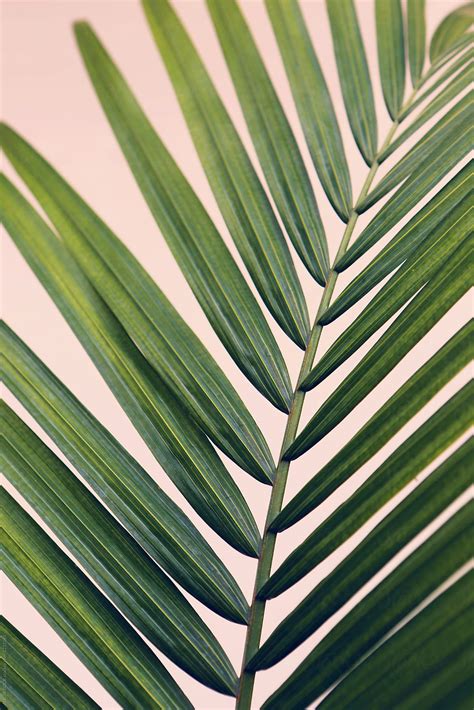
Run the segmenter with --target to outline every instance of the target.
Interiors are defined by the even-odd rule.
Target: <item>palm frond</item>
[[[470,285],[472,162],[466,161],[470,141],[473,2],[453,10],[427,38],[430,5],[421,0],[390,1],[373,0],[378,67],[367,53],[355,0],[327,0],[326,6],[345,116],[341,116],[322,56],[320,26],[308,27],[306,9],[295,0],[265,0],[269,31],[273,31],[311,160],[307,163],[247,9],[235,1],[206,0],[209,16],[235,89],[259,166],[247,149],[177,9],[167,0],[143,0],[145,15],[220,212],[249,275],[244,274],[199,197],[138,102],[117,65],[87,21],[75,23],[75,36],[85,69],[122,152],[158,228],[223,348],[219,363],[130,250],[50,163],[11,127],[1,124],[0,137],[6,156],[45,215],[5,175],[0,177],[1,218],[6,230],[160,466],[194,510],[186,512],[6,323],[0,323],[3,378],[13,400],[2,404],[2,459],[9,484],[21,502],[3,490],[5,573],[121,707],[189,708],[194,700],[166,668],[179,668],[211,691],[236,698],[236,709],[325,707],[465,707],[470,690],[466,660],[472,641],[470,549],[473,505],[467,501],[473,446],[466,434],[473,418],[473,384],[459,384],[472,355],[473,322],[456,329],[406,381],[401,376],[389,398],[380,397],[373,415],[321,465],[316,445],[362,408],[367,398],[464,296]],[[6,706],[97,708],[93,700],[6,621],[3,625]],[[287,417],[277,465],[259,425],[226,373],[225,359],[230,357],[259,394]],[[224,558],[206,537],[206,525],[238,553],[258,559],[252,599],[247,601]],[[253,696],[257,673],[281,661],[320,631],[307,656],[287,676],[278,669],[270,698]],[[270,492],[264,528],[259,532],[250,502],[215,447],[260,483],[254,490]],[[295,608],[288,608],[264,640],[265,604],[312,573],[316,576]],[[275,569],[273,562],[277,536],[317,509],[317,523]],[[344,365],[345,374],[301,427],[306,394]],[[236,672],[225,650],[226,621],[247,626],[240,673]],[[284,494],[292,460],[312,450],[307,481],[288,502]],[[331,265],[325,222],[326,199],[343,224]],[[293,386],[284,354],[296,344],[305,351]],[[347,321],[320,357],[318,351],[323,332],[344,314]],[[367,163],[366,177],[357,193],[350,171],[356,161]],[[290,341],[281,341],[268,322],[261,301]],[[313,290],[322,286],[318,304],[308,303],[303,289]],[[336,552],[340,557],[323,577],[318,571]],[[361,484],[356,477],[366,463],[373,468]],[[39,429],[26,423],[16,404],[25,409]],[[206,617],[195,600],[222,618]],[[354,535],[360,536],[348,554],[342,551]],[[379,96],[388,111],[376,112]],[[350,358],[365,347],[356,365]],[[408,70],[413,90],[405,88]]]

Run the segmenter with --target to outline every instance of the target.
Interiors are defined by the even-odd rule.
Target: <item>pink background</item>
[[[240,374],[209,326],[152,219],[128,169],[86,76],[71,31],[71,22],[82,18],[90,21],[118,63],[167,146],[205,204],[235,255],[235,251],[201,168],[166,73],[143,18],[139,3],[133,0],[74,0],[42,1],[4,0],[2,7],[2,109],[4,118],[44,154],[90,203],[139,258],[232,379],[266,435],[276,458],[284,429],[284,416],[276,412]],[[53,304],[7,236],[3,240],[3,310],[5,319],[50,367],[134,455],[198,525],[227,564],[250,599],[256,563],[234,552],[200,521],[152,457]],[[365,401],[320,444],[291,466],[286,501],[358,430],[366,419],[468,319],[471,306],[467,297],[461,300]],[[7,579],[2,584],[4,614],[104,708],[119,707]],[[332,211],[315,176],[302,137],[288,85],[262,0],[243,0],[242,5],[291,122],[310,171],[333,258],[344,227]],[[449,384],[324,506],[279,538],[274,567],[401,442],[468,379],[464,371]],[[179,0],[174,4],[194,39],[253,158],[254,152],[203,0]],[[354,145],[344,112],[336,72],[325,8],[322,0],[305,0],[302,4],[319,57],[334,98],[352,174],[355,195],[368,172]],[[411,484],[340,549],[291,590],[268,604],[263,638],[366,533],[418,482]],[[345,612],[354,605],[353,600],[287,659],[257,677],[254,705],[256,709]],[[377,66],[372,0],[358,0],[357,7],[370,62],[379,122],[379,144],[391,126],[382,99]],[[236,668],[240,668],[245,629],[224,621],[196,602],[196,606],[225,648]],[[231,707],[233,701],[204,688],[164,658],[164,662],[198,709]],[[227,461],[262,527],[270,492]],[[307,397],[303,424],[367,349],[363,349]],[[448,0],[427,0],[429,35],[445,14],[459,3]],[[301,352],[274,328],[294,381],[301,363]],[[321,292],[298,262],[298,270],[308,301],[313,317]],[[320,355],[368,299],[324,331]],[[356,596],[360,599],[407,554],[406,549]],[[45,440],[49,441],[7,391],[4,397]],[[338,280],[337,293],[347,282],[346,274]],[[4,170],[18,183],[8,164]],[[434,526],[413,543],[418,544]]]

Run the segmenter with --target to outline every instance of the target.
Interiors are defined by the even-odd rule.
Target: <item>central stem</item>
[[[236,710],[250,710],[255,677],[255,673],[246,670],[248,663],[259,648],[263,624],[266,601],[258,598],[258,591],[270,576],[277,534],[268,529],[270,524],[280,511],[282,506],[290,462],[283,458],[285,451],[295,440],[306,393],[299,387],[312,368],[323,326],[318,321],[330,304],[338,276],[334,266],[346,251],[359,215],[353,207],[345,228],[338,251],[328,276],[304,355],[287,421],[268,509],[260,554],[257,569],[252,603],[249,617],[242,668],[236,703]],[[355,204],[360,203],[367,195],[379,166],[378,157],[389,145],[400,122],[395,119],[383,144],[370,167],[369,172]],[[423,81],[422,79],[400,111],[400,114],[408,108],[413,101]]]

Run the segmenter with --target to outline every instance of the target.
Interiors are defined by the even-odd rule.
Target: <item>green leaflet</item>
[[[99,710],[99,706],[78,686],[44,654],[7,621],[3,616],[0,623],[2,641],[1,648],[1,655],[3,667],[3,695],[2,700],[7,707],[20,707],[26,710],[38,710],[49,709],[55,706],[64,710]]]
[[[396,268],[412,255],[414,251],[430,237],[433,229],[440,228],[444,219],[449,221],[450,215],[456,208],[458,204],[469,196],[472,191],[472,164],[466,164],[416,215],[384,246],[372,260],[348,285],[323,314],[319,320],[321,324],[325,325],[333,321],[357,302]]]
[[[270,483],[274,467],[268,447],[258,427],[228,379],[199,340],[148,274],[130,252],[100,219],[43,159],[24,141],[10,129],[2,126],[2,139],[5,152],[55,225],[80,267],[128,333],[160,376],[171,385],[184,406],[189,407],[198,423],[216,444],[239,465],[260,481]]]
[[[272,195],[287,232],[297,252],[308,270],[319,284],[324,282],[329,270],[329,259],[326,237],[309,177],[292,131],[246,22],[235,0],[227,0],[225,4],[218,0],[206,0],[230,73],[234,83],[253,143]]]
[[[343,674],[440,585],[469,560],[471,554],[473,526],[473,503],[468,503],[403,562],[332,629],[283,684],[262,706],[263,710],[276,710],[280,708],[287,710],[306,707]]]
[[[84,276],[66,249],[31,207],[4,177],[0,182],[0,191],[4,222],[25,258],[79,338],[101,373],[164,469],[199,513],[222,537],[247,554],[257,555],[260,540],[255,521],[242,495],[206,437],[188,416],[182,404],[148,364],[110,311]],[[234,609],[226,609],[235,620],[246,621],[247,606],[240,594],[234,596]]]
[[[430,59],[432,63],[437,61],[444,55],[451,51],[456,42],[469,30],[474,21],[474,2],[467,2],[446,16],[435,31],[431,40],[429,49]]]
[[[467,134],[468,140],[469,137],[472,114],[473,92],[471,91],[454,106],[439,120],[379,182],[369,194],[356,208],[360,215],[396,186],[400,182],[412,174],[419,165],[430,161],[435,156],[449,149],[457,136],[461,133]]]
[[[474,393],[474,386],[472,382],[466,385],[421,426],[389,456],[365,482],[296,548],[273,574],[259,593],[266,598],[277,596],[301,579],[342,544],[388,501],[469,428],[472,422],[473,408],[471,399]]]
[[[406,707],[407,699],[413,708],[413,695],[417,696],[422,687],[425,693],[432,687],[445,694],[453,684],[452,673],[456,666],[463,670],[464,679],[471,678],[469,658],[472,654],[474,611],[472,604],[472,586],[474,582],[474,572],[470,571],[433,601],[389,639],[342,681],[320,705],[325,709],[342,710],[346,708],[364,708],[376,710],[377,700],[383,697],[384,707]],[[437,675],[448,663],[451,673],[443,678],[448,684],[440,687]],[[425,702],[417,707],[433,707]],[[454,673],[455,682],[459,682],[458,674]],[[452,708],[459,706],[445,705]]]
[[[466,264],[469,260],[469,239],[466,239],[435,275],[412,300],[371,349],[324,403],[285,453],[286,458],[295,458],[299,456],[321,439],[347,416],[401,360],[414,346],[468,290],[469,284],[466,278]]]
[[[460,56],[456,61],[451,64],[445,72],[422,93],[418,95],[418,98],[411,103],[406,108],[400,115],[400,122],[404,120],[409,115],[433,93],[437,89],[441,86],[468,62],[472,61],[473,55],[472,47],[470,49]],[[467,71],[469,72],[470,68],[468,66]]]
[[[392,120],[396,120],[403,102],[405,83],[405,43],[401,0],[375,0],[375,8],[379,69],[383,93],[388,112]]]
[[[286,367],[278,346],[258,304],[233,258],[201,203],[156,133],[118,70],[92,30],[82,27],[80,46],[97,94],[140,188],[176,260],[213,328],[235,362],[257,389],[279,409],[287,413],[291,400],[291,385]],[[62,206],[70,219],[74,214],[77,227],[85,226],[88,216],[86,208],[70,190]]]
[[[324,190],[335,211],[343,221],[348,222],[352,207],[352,191],[350,177],[343,144],[331,97],[301,11],[296,0],[265,0],[266,6],[279,47],[307,144],[315,167]]]
[[[6,491],[2,489],[0,496],[4,518],[5,573],[48,622],[97,679],[123,707],[157,708],[182,710],[192,706],[158,658],[129,624],[72,561],[27,514]]]
[[[444,710],[448,708],[456,708],[460,710],[470,710],[472,703],[472,640],[465,646],[441,663],[435,676],[431,676],[426,682],[413,688],[409,696],[405,701],[405,710],[417,710],[421,707],[426,707],[432,710]]]
[[[285,239],[262,186],[230,118],[198,54],[179,20],[167,0],[143,0],[144,9],[154,38],[168,71],[202,164],[232,238],[259,293],[277,322],[287,335],[304,349],[309,334],[309,320],[303,293]]]
[[[351,265],[390,230],[436,186],[451,169],[455,168],[458,164],[471,150],[470,132],[465,127],[451,138],[453,142],[444,144],[443,149],[433,155],[431,159],[420,164],[393,195],[387,200],[378,213],[366,227],[341,259],[336,263],[336,270],[342,271]]]
[[[326,0],[339,76],[345,107],[354,138],[361,153],[366,163],[370,166],[374,159],[377,151],[377,127],[375,109],[371,81],[365,52],[353,0]]]
[[[253,658],[250,665],[252,669],[259,670],[273,666],[302,643],[344,605],[396,554],[440,514],[469,487],[472,478],[471,459],[474,452],[474,445],[472,439],[459,448],[378,524],[348,556],[303,599],[293,611],[278,625]]]
[[[459,372],[470,363],[473,353],[473,345],[474,325],[472,320],[457,333],[394,393],[390,398],[331,460],[321,468],[318,472],[284,508],[271,524],[270,529],[276,532],[284,530],[298,521],[318,506],[377,452],[438,392]]]
[[[431,230],[427,237],[413,252],[410,256],[373,298],[361,313],[344,331],[328,349],[302,386],[314,387],[335,370],[355,352],[424,285],[468,236],[472,230],[472,221],[469,217],[472,207],[472,197],[468,196],[459,202],[451,212],[444,212],[444,216]]]
[[[138,544],[49,448],[38,438],[3,401],[0,406],[3,433],[2,454],[3,471],[9,480],[81,564],[86,571],[123,614],[158,648],[173,661],[202,683],[220,692],[230,695],[234,694],[237,677],[226,655],[216,639],[179,590]]]
[[[470,71],[472,64],[466,70],[459,73],[453,79],[420,113],[409,127],[402,132],[398,138],[393,141],[388,147],[379,157],[379,162],[382,162],[396,150],[412,135],[418,130],[431,118],[444,108],[465,89],[472,83],[472,77]]]
[[[407,26],[408,54],[410,70],[410,74],[413,87],[417,87],[422,75],[425,60],[426,40],[426,31],[425,10],[426,0],[407,0]]]
[[[2,354],[2,376],[6,384],[16,397],[26,408],[125,527],[156,562],[188,591],[219,614],[234,620],[246,621],[247,605],[235,581],[207,542],[183,512],[154,482],[138,463],[101,424],[8,327],[5,323],[0,322],[0,342]],[[214,501],[209,507],[220,508]]]

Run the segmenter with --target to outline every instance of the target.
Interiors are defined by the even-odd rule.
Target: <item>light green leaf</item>
[[[425,60],[426,40],[425,0],[407,0],[407,24],[408,46],[408,54],[411,79],[413,87],[417,87],[421,77]]]
[[[274,630],[250,662],[251,669],[259,670],[271,667],[285,657],[320,627],[361,589],[378,571],[468,488],[471,481],[471,458],[474,453],[473,439],[463,445],[448,459],[444,462],[374,528],[352,552],[326,577],[322,580]]]
[[[465,201],[472,191],[472,164],[466,164],[416,215],[388,242],[372,260],[348,285],[323,314],[319,320],[321,324],[325,325],[333,321],[357,302],[389,274],[413,254],[430,236],[433,229],[439,228],[444,219],[449,220],[451,212],[455,210],[461,201]]]
[[[432,64],[437,61],[444,55],[451,51],[456,42],[470,29],[474,21],[474,2],[467,2],[446,16],[435,31],[431,40],[429,52]]]
[[[10,329],[5,323],[0,323],[0,342],[2,354],[2,376],[6,385],[62,451],[76,469],[126,528],[156,562],[184,588],[219,614],[234,620],[246,621],[247,605],[235,581],[207,542],[179,507],[154,482],[138,463],[101,424]],[[220,507],[215,500],[208,504],[218,512]],[[216,522],[217,528],[225,531],[225,524]],[[189,465],[189,480],[193,471]],[[192,482],[189,495],[193,497]]]
[[[139,545],[47,446],[38,438],[3,401],[0,405],[2,425],[2,470],[8,479],[79,562],[85,570],[124,615],[158,648],[173,661],[203,684],[228,695],[234,695],[237,678],[228,658],[213,635],[179,590]]]
[[[274,465],[267,445],[258,427],[232,385],[206,349],[149,275],[126,247],[38,153],[10,129],[4,126],[2,130],[2,139],[5,152],[55,225],[80,267],[128,333],[160,376],[169,383],[185,406],[189,407],[198,423],[216,444],[239,465],[260,481],[270,483]]]
[[[287,232],[297,252],[308,270],[319,283],[324,282],[329,270],[329,259],[326,237],[309,177],[292,131],[246,22],[235,0],[229,0],[224,4],[219,0],[206,0],[230,73],[234,83],[253,143],[272,195]]]
[[[354,138],[366,163],[370,166],[374,159],[377,151],[377,127],[375,109],[371,81],[364,47],[353,0],[326,0],[339,76],[345,107]]]
[[[468,503],[409,557],[403,562],[332,629],[283,684],[262,706],[262,710],[276,710],[283,707],[287,710],[306,707],[328,688],[408,614],[418,606],[431,593],[470,559],[473,528],[473,505]]]
[[[445,695],[459,683],[460,679],[472,681],[469,659],[474,639],[474,609],[472,603],[472,586],[474,582],[474,572],[469,571],[426,607],[349,674],[321,704],[320,708],[338,710],[357,707],[375,710],[378,698],[382,697],[385,707],[418,707],[433,708],[433,702],[426,702],[426,696],[430,695],[434,702]],[[415,701],[421,694],[425,699],[423,703]],[[450,670],[449,675],[442,672],[447,664]],[[459,705],[445,705],[446,708],[462,707]],[[438,677],[440,671],[443,676],[443,685]]]
[[[413,296],[435,273],[468,236],[472,230],[472,218],[470,214],[472,207],[472,196],[467,196],[449,212],[444,212],[444,216],[432,229],[425,240],[419,245],[386,284],[382,287],[356,319],[350,324],[329,348],[307,378],[313,388],[335,370],[353,354]],[[307,387],[307,380],[302,384]]]
[[[177,16],[167,0],[143,0],[143,5],[151,30],[169,74],[202,164],[232,238],[262,298],[277,322],[288,336],[304,349],[309,333],[309,320],[303,293],[284,237],[267,197],[226,109],[214,87],[204,65]]]
[[[25,512],[4,489],[0,493],[4,518],[4,569],[6,574],[119,704],[124,707],[160,708],[164,710],[192,708],[191,704],[154,653],[129,624],[72,561]]]
[[[469,259],[469,239],[466,239],[435,275],[412,300],[371,349],[324,403],[296,439],[294,443],[284,455],[289,458],[296,458],[310,448],[343,420],[379,383],[463,295],[470,288],[466,276],[466,265]]]
[[[471,91],[454,106],[424,135],[420,139],[379,182],[369,194],[357,207],[358,213],[363,213],[396,186],[400,182],[412,174],[420,164],[430,162],[433,156],[437,156],[449,150],[456,137],[460,134],[466,134],[469,141],[472,114],[473,92]]]
[[[460,56],[457,60],[450,64],[446,71],[421,94],[419,93],[417,98],[407,106],[400,114],[400,123],[417,108],[435,91],[454,75],[470,61],[472,60],[474,54],[472,48],[469,48],[465,53]],[[468,67],[466,71],[470,71],[470,67]]]
[[[405,43],[401,0],[375,0],[375,7],[379,69],[384,98],[390,117],[396,121],[403,102],[405,83]]]
[[[364,229],[342,258],[337,262],[336,267],[338,271],[343,271],[351,265],[388,232],[392,228],[434,188],[471,150],[470,132],[464,128],[452,137],[452,143],[446,142],[441,150],[433,155],[431,159],[420,164],[382,207],[378,213]]]
[[[20,707],[26,710],[48,710],[55,706],[64,710],[100,710],[98,705],[77,685],[45,655],[5,619],[1,617],[0,622],[2,642],[0,651],[3,668],[3,695],[2,700],[6,707]]]
[[[259,536],[255,521],[242,495],[206,437],[188,416],[180,401],[144,359],[110,311],[84,276],[67,250],[14,187],[4,177],[0,182],[1,203],[4,223],[24,257],[44,286],[82,343],[123,407],[164,469],[203,518],[221,535],[232,544],[248,554],[258,555]],[[236,620],[245,621],[241,599],[232,613]]]
[[[271,530],[277,532],[284,530],[297,522],[327,499],[333,492],[373,456],[459,372],[468,365],[473,355],[473,345],[474,325],[471,321],[457,333],[394,393],[387,401],[332,459],[320,469],[285,507],[270,525]]]
[[[301,579],[342,544],[387,502],[468,429],[472,423],[474,386],[472,382],[466,385],[421,426],[388,457],[364,483],[298,546],[272,575],[259,593],[264,599],[277,596]]]
[[[119,71],[92,31],[83,28],[81,46],[96,92],[140,188],[176,260],[213,328],[235,362],[257,389],[279,409],[287,413],[291,401],[291,383],[281,352],[257,302],[233,258],[197,196],[154,130]],[[72,191],[66,191],[63,184],[61,207],[80,229],[93,219],[85,206]],[[50,176],[50,186],[53,193],[53,180],[58,183],[57,176]]]
[[[409,127],[398,136],[379,157],[379,162],[383,162],[388,157],[396,150],[411,136],[423,126],[426,122],[449,104],[465,89],[472,83],[472,77],[469,70],[472,66],[471,64],[466,70],[459,73],[453,79],[420,113]]]
[[[279,47],[307,144],[321,183],[330,202],[341,219],[347,223],[352,209],[352,191],[350,177],[343,144],[331,97],[305,22],[297,0],[265,0],[267,9]]]

